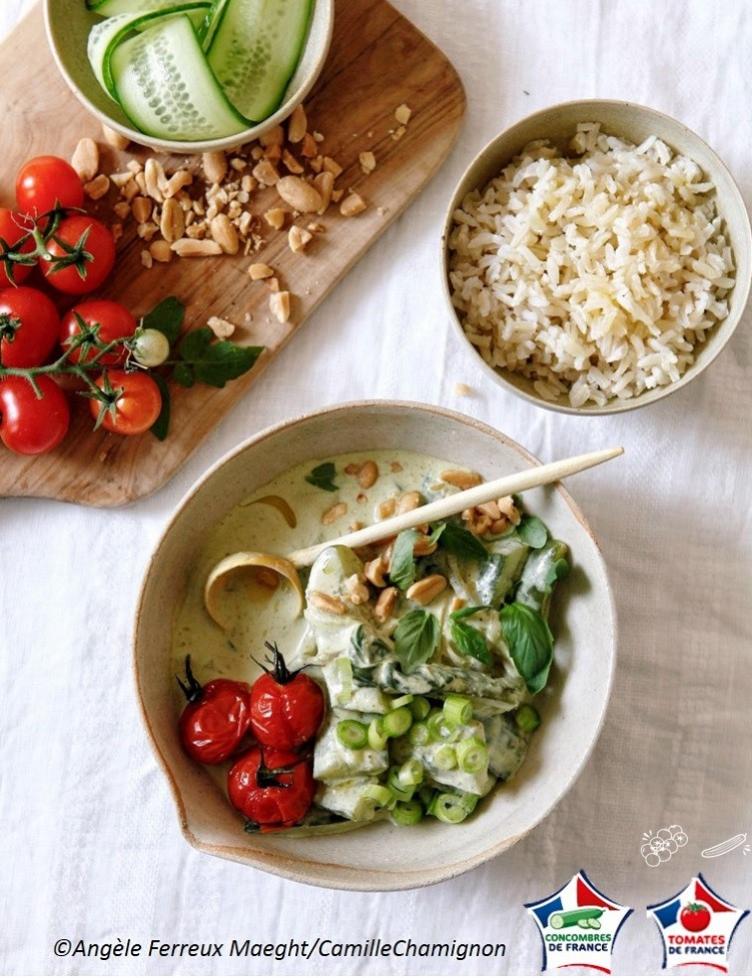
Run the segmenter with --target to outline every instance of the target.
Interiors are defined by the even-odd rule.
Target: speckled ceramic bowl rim
[[[490,426],[471,417],[436,406],[413,402],[381,399],[349,402],[303,414],[264,429],[227,453],[205,472],[181,499],[159,537],[144,574],[139,594],[132,641],[133,667],[139,709],[153,751],[166,778],[176,806],[181,830],[187,842],[197,850],[231,859],[246,860],[249,851],[247,847],[237,848],[205,843],[192,833],[179,786],[157,744],[143,700],[137,648],[147,584],[166,540],[185,506],[223,466],[249,448],[312,419],[326,416],[335,422],[338,415],[355,410],[388,408],[408,412],[419,412],[428,418],[439,416],[461,426],[470,426],[512,449],[531,465],[541,464],[539,460],[516,442]],[[466,860],[446,866],[436,871],[400,871],[388,888],[366,880],[360,885],[338,882],[337,889],[363,891],[406,890],[434,884],[456,877],[486,862],[515,845],[543,820],[569,792],[584,768],[601,734],[612,692],[618,652],[618,626],[614,598],[601,548],[581,510],[569,493],[560,483],[555,489],[592,541],[604,568],[604,580],[612,621],[610,668],[600,715],[591,741],[563,789],[540,814],[526,831],[511,839],[507,838]],[[317,861],[293,858],[277,852],[271,861],[267,853],[258,853],[258,868],[297,882],[333,889],[318,877],[314,867],[322,864]]]
[[[653,404],[683,388],[703,373],[721,353],[731,339],[742,318],[749,298],[752,279],[736,283],[735,289],[742,289],[742,299],[732,327],[719,342],[713,343],[713,335],[707,344],[708,360],[694,373],[691,368],[675,383],[647,392],[627,401],[613,400],[602,408],[595,405],[578,408],[566,404],[548,401],[516,386],[508,380],[504,373],[497,371],[486,362],[467,337],[452,302],[448,274],[448,240],[453,224],[453,214],[467,190],[463,186],[472,170],[482,159],[493,154],[496,144],[517,128],[539,117],[564,108],[614,105],[622,107],[666,121],[683,129],[690,137],[704,146],[720,168],[728,177],[733,198],[732,206],[744,216],[744,229],[748,253],[752,251],[752,229],[745,203],[738,186],[726,164],[705,140],[683,123],[673,117],[647,106],[625,100],[609,99],[586,99],[563,102],[539,109],[519,119],[492,138],[476,155],[465,169],[452,194],[445,216],[440,246],[440,272],[443,292],[454,330],[485,374],[498,385],[538,407],[561,413],[579,416],[598,416],[616,414],[634,410]]]
[[[256,139],[286,119],[307,96],[315,84],[327,60],[333,36],[335,15],[335,0],[326,0],[328,16],[325,42],[322,52],[303,83],[289,99],[271,116],[256,125],[231,136],[207,141],[184,141],[166,140],[151,136],[124,125],[95,106],[74,81],[68,72],[52,32],[49,14],[50,6],[55,0],[44,0],[44,18],[47,41],[58,69],[68,87],[90,114],[137,145],[142,145],[159,151],[186,155],[224,150],[230,150]]]

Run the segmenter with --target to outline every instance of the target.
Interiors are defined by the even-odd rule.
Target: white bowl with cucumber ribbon
[[[256,138],[285,119],[310,92],[326,60],[333,32],[334,0],[45,0],[46,26],[51,49],[66,82],[85,107],[103,123],[136,143],[165,152],[197,153],[233,148]]]

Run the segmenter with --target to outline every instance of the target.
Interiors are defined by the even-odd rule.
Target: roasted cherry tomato
[[[180,719],[179,730],[185,752],[196,761],[206,764],[219,764],[226,760],[235,752],[250,726],[250,688],[248,684],[220,678],[201,686],[191,671],[190,656],[185,656],[186,681],[177,680],[188,701]]]
[[[162,398],[158,385],[148,374],[139,372],[128,373],[120,370],[108,370],[96,381],[97,385],[105,394],[111,405],[110,409],[101,401],[92,398],[89,402],[92,415],[97,421],[102,417],[101,425],[107,430],[119,434],[129,436],[142,434],[150,429],[160,415],[162,406]]]
[[[707,906],[701,903],[689,903],[682,908],[680,915],[681,922],[685,929],[691,932],[699,932],[705,930],[711,922],[711,915]]]
[[[71,340],[87,330],[93,331],[98,327],[97,336],[100,342],[107,344],[115,340],[131,337],[137,329],[137,322],[129,310],[119,303],[111,300],[90,299],[75,306],[64,317],[60,333],[61,344],[65,348]],[[98,363],[104,366],[119,366],[125,363],[127,352],[125,346],[118,346],[108,353],[99,358]],[[76,364],[82,360],[89,363],[97,354],[96,348],[89,346],[85,348],[79,347],[70,352],[70,360]]]
[[[41,365],[46,361],[57,342],[60,322],[56,308],[50,299],[39,290],[24,286],[18,286],[0,290],[0,364],[7,367],[32,367]]]
[[[228,773],[228,792],[231,804],[252,822],[261,827],[289,827],[298,823],[304,818],[312,803],[315,789],[310,760],[290,752],[254,747],[236,761]]]
[[[251,725],[254,736],[264,746],[281,750],[293,750],[314,737],[322,721],[324,710],[324,699],[321,689],[314,680],[300,672],[290,672],[277,646],[266,643],[273,656],[273,667],[254,682],[251,697]]]
[[[84,201],[84,191],[82,181],[71,165],[63,159],[53,156],[40,156],[27,161],[17,175],[16,188],[16,196],[18,207],[23,213],[36,217],[50,211],[56,207],[71,208],[82,208]]]
[[[34,455],[51,451],[60,444],[68,430],[70,419],[70,412],[67,398],[55,382],[47,375],[40,375],[35,379],[42,397],[38,397],[28,380],[21,377],[9,376],[0,381],[0,437],[7,448],[19,454]]]
[[[26,254],[34,250],[35,244],[31,237],[24,244],[18,247],[21,241],[27,234],[27,222],[23,216],[8,209],[0,207],[0,287],[22,283],[31,273],[33,266],[20,264],[7,257],[8,253],[18,252]]]
[[[86,215],[74,214],[62,220],[53,234],[47,241],[47,248],[53,259],[40,258],[40,266],[47,281],[61,292],[73,295],[85,294],[96,290],[111,273],[115,260],[115,243],[111,232],[101,221]]]

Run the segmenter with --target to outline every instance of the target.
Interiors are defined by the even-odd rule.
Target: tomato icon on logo
[[[706,929],[710,923],[711,917],[710,910],[704,904],[698,903],[689,903],[681,909],[680,919],[682,924],[685,929],[691,932],[700,932]]]

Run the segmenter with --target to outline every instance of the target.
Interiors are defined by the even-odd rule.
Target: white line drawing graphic
[[[640,853],[648,867],[655,868],[670,860],[671,856],[677,852],[679,848],[686,846],[689,840],[681,825],[674,824],[660,829],[656,832],[651,831],[643,833],[642,839],[643,843],[640,848]]]
[[[748,838],[747,833],[740,833],[724,841],[701,851],[701,857],[708,859],[720,857],[732,852],[743,846],[743,854],[748,855],[752,849],[750,846],[745,844]]]

